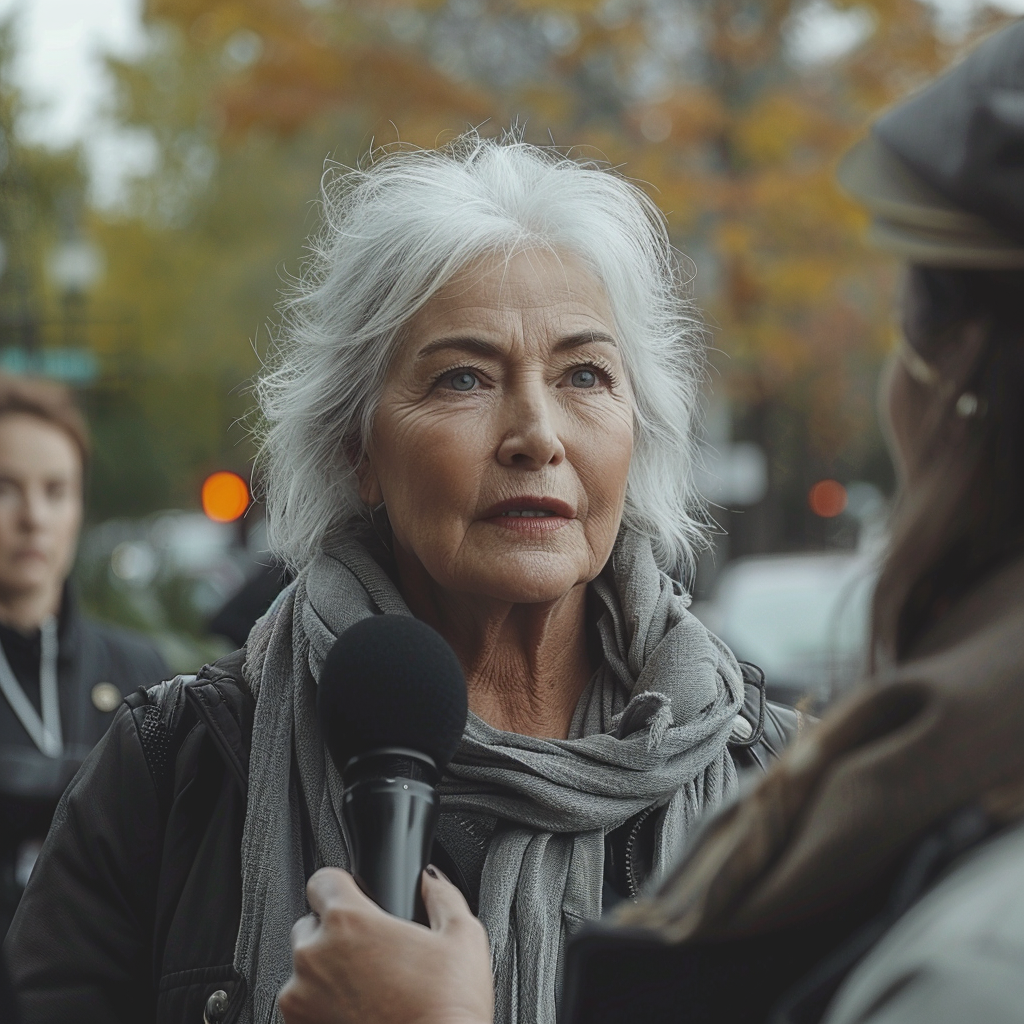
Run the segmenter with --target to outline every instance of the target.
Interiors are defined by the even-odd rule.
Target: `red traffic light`
[[[827,479],[819,481],[812,486],[808,494],[808,504],[812,511],[817,515],[824,518],[832,518],[841,514],[847,506],[848,495],[845,487],[835,480]]]

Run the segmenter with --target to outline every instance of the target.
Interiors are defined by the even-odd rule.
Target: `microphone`
[[[353,858],[353,874],[360,887],[382,908],[397,917],[427,923],[420,890],[421,872],[430,859],[439,804],[436,787],[463,734],[467,715],[466,685],[459,661],[449,644],[430,626],[410,616],[380,615],[363,619],[344,632],[326,657],[317,692],[317,714],[326,746],[343,779],[342,816]]]

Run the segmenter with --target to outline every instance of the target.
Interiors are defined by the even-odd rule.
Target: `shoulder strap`
[[[763,670],[749,662],[739,662],[743,678],[745,693],[745,699],[739,714],[751,728],[750,735],[745,738],[736,735],[728,741],[731,748],[752,748],[762,741],[764,733],[767,699],[766,682]]]
[[[242,670],[246,651],[242,649],[204,667],[196,676],[184,684],[185,695],[199,720],[206,726],[223,759],[234,776],[243,794],[247,795],[249,761],[254,702],[251,692],[244,680]]]
[[[141,687],[126,697],[124,703],[130,708],[142,751],[164,815],[172,802],[176,759],[182,743],[194,723],[187,711],[183,697],[183,684],[187,677],[178,676],[148,688]]]
[[[806,717],[794,708],[768,700],[764,672],[757,666],[747,662],[740,662],[745,688],[746,699],[740,710],[738,725],[747,724],[748,736],[737,735],[736,731],[727,743],[737,766],[742,769],[756,767],[766,772],[773,761],[778,759],[786,747],[793,741],[804,726]]]
[[[134,719],[143,753],[165,813],[173,801],[175,770],[178,753],[187,735],[200,723],[205,725],[213,743],[245,794],[247,790],[248,765],[254,701],[242,675],[244,649],[203,667],[195,676],[181,675],[150,688],[141,688],[124,698]]]

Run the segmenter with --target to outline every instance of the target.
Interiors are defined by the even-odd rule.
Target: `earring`
[[[956,415],[961,418],[966,419],[976,416],[984,415],[984,409],[983,404],[974,392],[966,391],[959,396],[955,408]]]

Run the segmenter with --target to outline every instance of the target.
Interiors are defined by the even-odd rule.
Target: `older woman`
[[[1024,555],[1024,287],[1024,21],[988,40],[946,76],[883,116],[843,165],[843,183],[871,209],[873,238],[908,261],[901,340],[884,387],[887,424],[902,491],[874,606],[875,675],[788,754],[754,791],[716,818],[656,897],[622,910],[567,950],[565,1024],[648,1022],[775,1024],[1009,1024],[1021,1021],[1024,1000]],[[457,891],[429,870],[423,882],[431,930],[386,916],[358,891],[350,875],[327,869],[310,880],[310,898],[321,920],[305,919],[295,930],[295,974],[280,997],[288,1024],[490,1024],[492,1017],[485,942]]]
[[[342,785],[318,735],[314,711],[315,680],[335,639],[353,622],[377,613],[413,614],[434,626],[452,645],[465,671],[471,713],[463,740],[443,783],[438,841],[490,935],[501,1021],[553,1022],[564,936],[668,866],[699,818],[736,791],[739,745],[759,737],[736,659],[687,612],[688,597],[670,573],[689,564],[701,533],[699,503],[692,489],[693,417],[701,363],[701,333],[686,302],[662,220],[641,192],[618,176],[509,139],[489,142],[471,134],[441,152],[399,150],[328,185],[324,229],[299,292],[289,304],[277,367],[260,382],[269,529],[273,546],[300,574],[248,637],[239,684],[241,657],[167,685],[120,714],[108,745],[72,786],[13,935],[12,964],[29,1022],[71,1018],[101,1004],[105,1020],[270,1020],[291,967],[289,930],[307,911],[305,881],[319,865],[348,866],[338,812]],[[73,924],[54,924],[53,894],[70,887]],[[98,797],[99,778],[116,769],[122,777],[120,801]],[[781,712],[768,715],[773,746],[784,741]],[[103,829],[102,856],[82,838]]]

